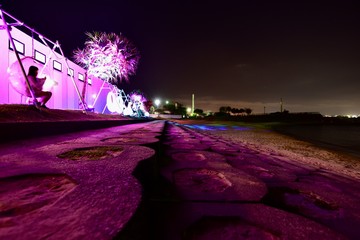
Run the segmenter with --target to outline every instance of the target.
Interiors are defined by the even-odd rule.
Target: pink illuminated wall
[[[47,105],[49,108],[62,109],[79,109],[79,98],[71,78],[68,74],[67,66],[62,55],[56,53],[51,59],[44,71],[50,78],[55,80],[58,84],[52,88],[53,96]],[[0,104],[25,104],[26,97],[23,97],[13,89],[7,77],[7,70],[16,60],[15,52],[9,48],[9,39],[6,30],[0,30]],[[24,47],[24,54],[20,55],[20,59],[26,56],[33,56],[32,49],[33,49],[45,55],[47,60],[51,54],[51,49],[35,39],[32,42],[32,38],[13,26],[11,33],[13,38],[22,43]],[[99,91],[103,81],[92,76],[91,80],[92,84],[87,86],[86,97],[86,102],[88,105],[92,105],[95,97]],[[79,80],[79,74],[85,75],[86,70],[69,60],[68,61],[69,66],[74,72],[74,80],[81,94],[84,82]],[[106,104],[106,95],[109,90],[104,88],[94,107],[96,112],[102,112]],[[53,60],[54,60],[61,64],[61,71],[55,70],[53,67]]]

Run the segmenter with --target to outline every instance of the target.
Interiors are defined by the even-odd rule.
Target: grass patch
[[[213,126],[224,126],[231,127],[235,126],[240,127],[246,127],[258,129],[273,129],[274,127],[283,125],[286,123],[276,122],[261,122],[251,123],[247,122],[231,121],[218,121],[214,120],[216,121],[209,121],[208,125]]]
[[[109,156],[112,157],[116,157],[120,155],[123,151],[124,150],[122,147],[104,146],[97,146],[99,147],[94,147],[80,148],[69,151],[58,155],[59,158],[74,160],[100,160],[105,158]]]
[[[114,137],[112,138],[108,138],[101,140],[101,141],[109,143],[121,143],[134,142],[138,142],[139,140],[139,139],[127,137]]]

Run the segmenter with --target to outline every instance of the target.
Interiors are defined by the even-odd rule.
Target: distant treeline
[[[250,108],[233,108],[229,106],[223,106],[219,108],[219,112],[216,114],[221,115],[227,114],[236,115],[241,115],[245,114],[250,115],[252,113],[252,109]]]
[[[212,120],[238,121],[247,122],[275,122],[292,123],[315,124],[360,124],[360,118],[335,117],[325,117],[319,113],[313,112],[290,113],[288,111],[284,112],[278,112],[267,114],[245,115],[232,115],[228,113],[220,112],[214,114],[216,115],[207,117],[207,119]]]

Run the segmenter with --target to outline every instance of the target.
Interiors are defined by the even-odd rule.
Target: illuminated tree
[[[122,35],[117,35],[114,33],[105,33],[95,32],[93,33],[86,33],[88,39],[85,43],[85,48],[74,51],[74,57],[75,61],[86,69],[88,76],[95,76],[114,85],[118,85],[123,80],[128,80],[130,76],[135,74],[140,57],[140,55],[137,49],[127,38]]]

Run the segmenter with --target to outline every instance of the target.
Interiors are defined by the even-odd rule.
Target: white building
[[[80,109],[82,106],[79,96],[82,92],[85,79],[84,78],[86,70],[69,60],[57,52],[52,50],[53,46],[50,46],[49,41],[55,43],[47,39],[42,40],[38,33],[34,36],[26,34],[29,29],[26,25],[17,27],[11,27],[11,35],[15,43],[16,49],[21,59],[25,57],[34,57],[40,65],[39,70],[44,72],[48,79],[52,79],[58,83],[52,87],[51,91],[53,94],[51,99],[47,104],[48,108],[61,109]],[[3,26],[3,21],[0,15],[0,104],[25,104],[26,98],[14,90],[13,86],[9,80],[8,68],[18,61],[11,46],[7,30]],[[101,80],[93,77],[87,81],[85,102],[88,104],[86,105],[95,107],[95,112],[107,112],[106,105],[106,97],[109,91],[107,87],[107,83],[105,83],[106,88],[101,88],[104,82]],[[7,24],[13,23],[14,19],[5,15]],[[95,106],[93,106],[95,98],[97,98]],[[73,73],[73,79],[70,77]],[[25,69],[26,73],[29,69]],[[67,61],[69,68],[67,66],[66,61]]]

